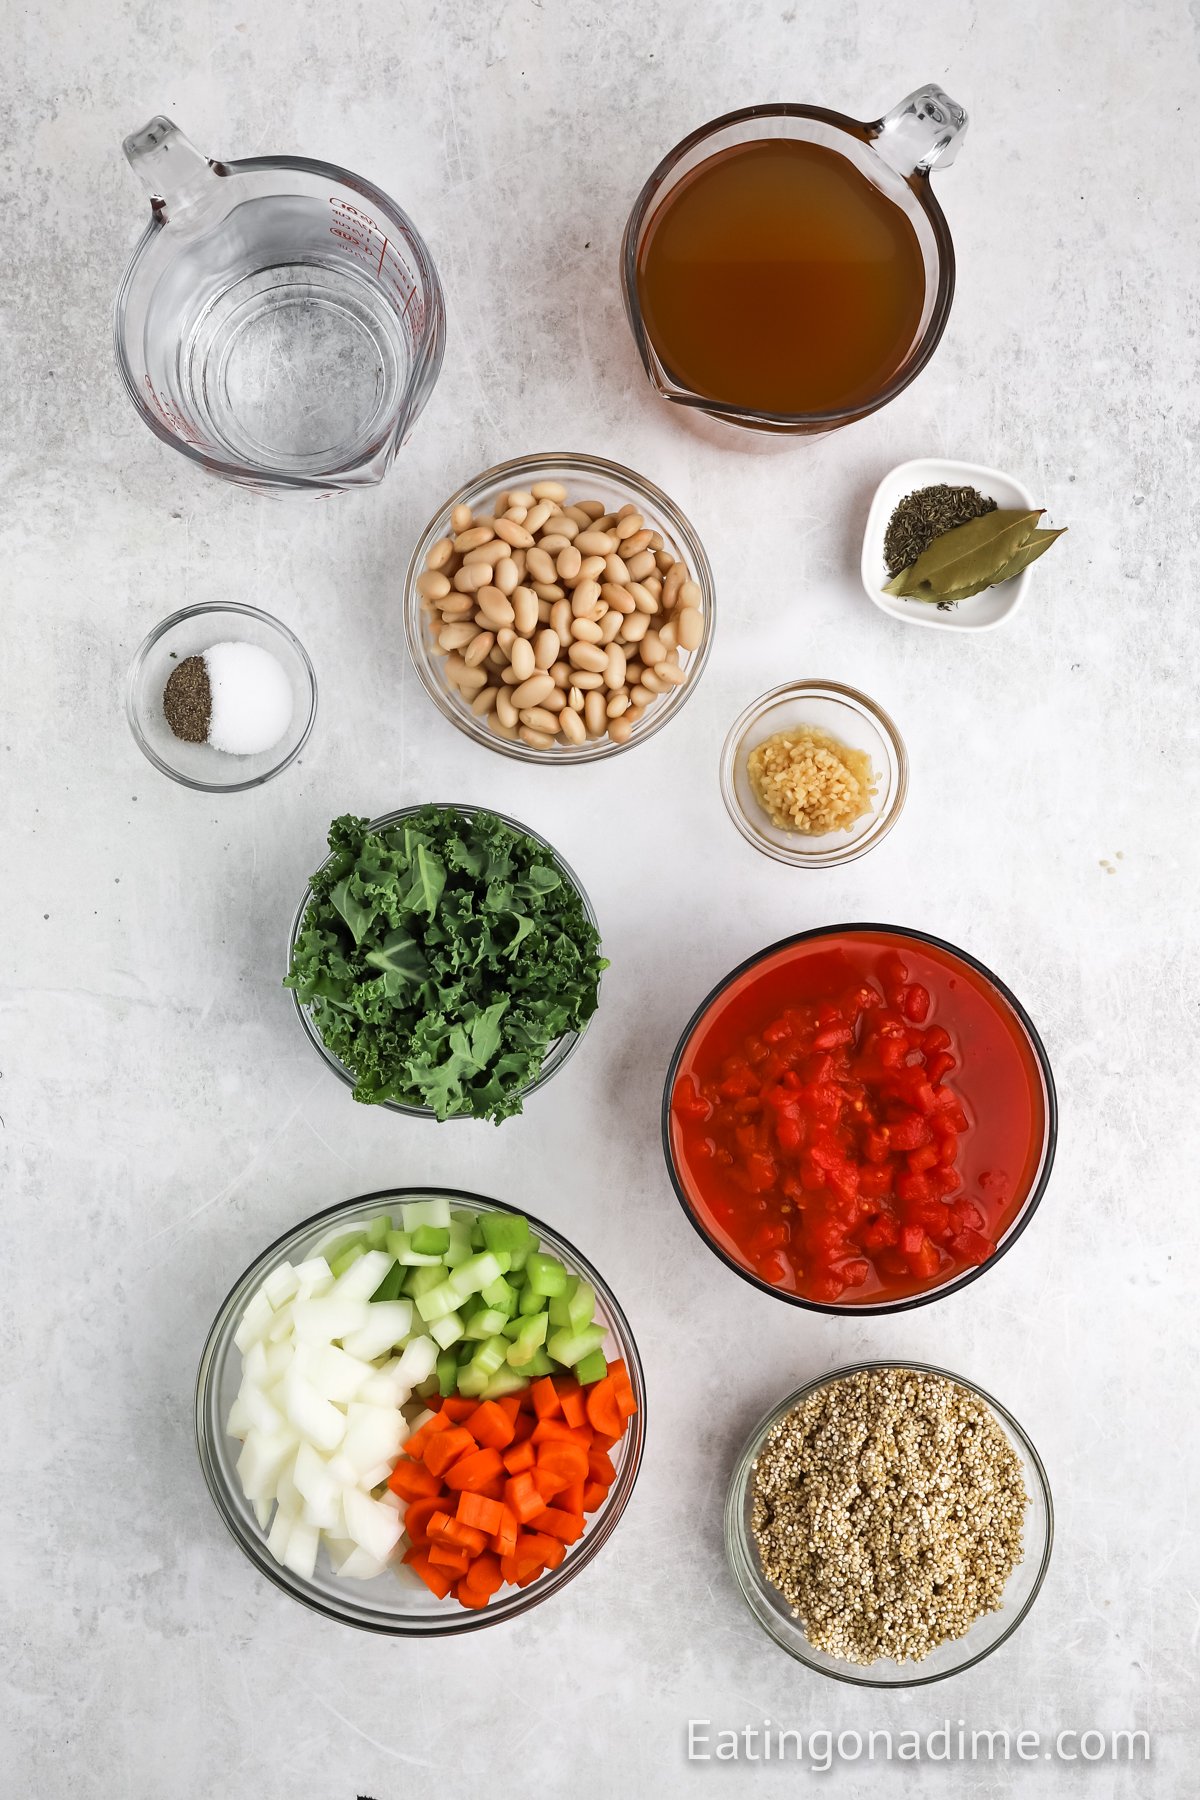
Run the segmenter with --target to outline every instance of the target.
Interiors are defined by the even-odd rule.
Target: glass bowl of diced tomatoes
[[[848,924],[804,932],[771,945],[732,971],[700,1004],[683,1033],[669,1067],[662,1101],[662,1136],[668,1171],[686,1215],[709,1247],[743,1279],[790,1304],[825,1312],[888,1313],[923,1305],[968,1285],[1012,1246],[1032,1218],[1049,1181],[1058,1134],[1055,1087],[1047,1052],[1027,1012],[1003,982],[969,953],[923,932],[886,925]]]
[[[578,1249],[523,1209],[464,1191],[439,1187],[377,1191],[336,1205],[296,1225],[262,1252],[239,1278],[219,1309],[200,1360],[195,1399],[196,1440],[205,1481],[226,1528],[258,1571],[286,1594],[328,1618],[379,1634],[404,1637],[451,1635],[511,1619],[555,1595],[597,1555],[618,1525],[636,1483],[645,1442],[646,1400],[641,1359],[627,1319],[609,1285]],[[297,1573],[270,1552],[270,1520],[246,1496],[237,1470],[243,1445],[229,1430],[245,1360],[235,1340],[249,1301],[283,1264],[299,1265],[413,1203],[448,1202],[452,1222],[505,1218],[526,1223],[544,1265],[561,1264],[571,1288],[589,1284],[593,1325],[602,1329],[606,1376],[588,1388],[563,1373],[513,1383],[502,1401],[483,1404],[480,1390],[441,1392],[434,1377],[404,1405],[411,1431],[376,1497],[397,1507],[405,1527],[382,1572],[363,1580],[340,1574],[323,1536],[312,1573]],[[515,1544],[501,1545],[489,1536],[497,1506],[516,1505]],[[497,1565],[480,1593],[464,1590],[452,1553],[466,1554],[466,1571]],[[458,1480],[456,1473],[474,1464],[494,1480]],[[481,1533],[488,1541],[474,1562]],[[448,1515],[448,1537],[437,1524]]]

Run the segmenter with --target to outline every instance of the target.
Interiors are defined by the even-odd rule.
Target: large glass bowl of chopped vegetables
[[[463,805],[428,804],[406,808],[371,821],[347,815],[332,821],[329,856],[311,878],[291,929],[287,978],[305,1034],[358,1101],[414,1116],[502,1120],[522,1111],[523,1101],[566,1064],[596,1008],[603,968],[597,921],[585,891],[564,859],[537,833],[497,812]]]
[[[1053,1502],[1045,1467],[1026,1431],[1002,1404],[966,1378],[925,1364],[870,1361],[825,1374],[789,1395],[756,1424],[736,1461],[725,1500],[724,1531],[729,1567],[749,1610],[775,1643],[809,1669],[856,1686],[890,1688],[925,1686],[972,1668],[1008,1640],[1026,1618],[1044,1582],[1053,1544]]]
[[[421,1638],[461,1632],[515,1617],[555,1595],[588,1564],[613,1534],[634,1489],[645,1438],[645,1386],[638,1349],[616,1296],[580,1251],[539,1221],[498,1201],[450,1188],[409,1188],[371,1193],[333,1206],[291,1229],[257,1256],[223,1300],[203,1351],[194,1401],[197,1444],[204,1477],[223,1522],[256,1569],[282,1591],[327,1618],[381,1634]]]

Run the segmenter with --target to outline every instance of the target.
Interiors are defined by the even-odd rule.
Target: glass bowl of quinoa
[[[973,1382],[927,1364],[872,1361],[837,1370],[791,1393],[758,1422],[737,1460],[726,1498],[724,1523],[727,1557],[737,1585],[755,1618],[783,1650],[816,1672],[857,1686],[887,1688],[926,1686],[972,1667],[1010,1638],[1031,1609],[1046,1575],[1053,1541],[1053,1503],[1046,1471],[1030,1438],[1008,1410]]]
[[[890,832],[904,804],[908,782],[908,755],[897,727],[884,709],[860,691],[835,681],[804,679],[788,682],[759,697],[741,713],[728,732],[720,758],[720,787],[728,814],[742,836],[763,854],[796,868],[823,868],[853,861],[875,847]]]

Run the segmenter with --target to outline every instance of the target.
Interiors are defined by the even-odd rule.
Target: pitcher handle
[[[169,118],[158,114],[142,128],[124,139],[123,148],[126,158],[149,192],[153,214],[162,224],[177,218],[205,196],[215,180],[228,174],[227,166],[204,156]]]
[[[965,110],[936,85],[930,84],[913,91],[881,118],[868,127],[875,149],[894,170],[906,179],[916,173],[925,174],[948,167],[954,160],[966,131],[968,120]]]

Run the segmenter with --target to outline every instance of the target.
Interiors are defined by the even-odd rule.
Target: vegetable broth
[[[676,382],[704,399],[779,414],[808,414],[851,409],[875,397],[900,369],[918,337],[926,290],[924,261],[914,228],[904,212],[839,152],[812,143],[780,138],[739,145],[705,160],[672,191],[650,220],[639,254],[636,286],[648,334],[665,368]]]

